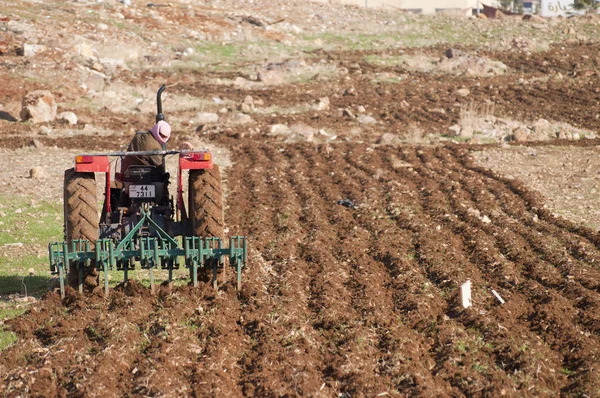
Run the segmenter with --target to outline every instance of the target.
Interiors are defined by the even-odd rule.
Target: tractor
[[[241,289],[241,273],[247,261],[247,238],[233,235],[226,243],[224,236],[224,221],[220,171],[209,150],[168,150],[164,144],[161,151],[95,153],[75,156],[75,166],[64,173],[64,242],[49,243],[50,272],[59,276],[61,296],[65,296],[65,283],[83,293],[84,287],[93,288],[98,285],[100,271],[103,275],[105,295],[109,294],[108,271],[116,269],[124,272],[124,283],[128,282],[128,272],[135,269],[137,264],[149,271],[150,287],[153,293],[155,288],[155,270],[159,267],[168,271],[168,283],[173,280],[173,271],[183,263],[189,272],[192,285],[197,286],[201,275],[210,280],[211,269],[213,287],[217,288],[217,270],[228,265],[237,271],[237,288]],[[124,158],[129,156],[162,156],[162,166],[131,165],[121,173],[114,172],[114,182],[110,173],[111,158]],[[177,188],[175,198],[169,195],[170,176],[164,167],[167,155],[178,155]],[[97,207],[97,187],[95,173],[104,173],[106,178],[103,204],[100,214]],[[157,92],[157,122],[163,119],[161,95],[165,88],[164,84]],[[188,177],[187,207],[184,199],[183,184],[184,172]]]

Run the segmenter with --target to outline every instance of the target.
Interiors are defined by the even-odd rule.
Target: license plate
[[[155,185],[130,185],[129,188],[129,198],[155,198]]]

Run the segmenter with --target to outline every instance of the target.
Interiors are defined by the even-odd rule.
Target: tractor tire
[[[77,172],[72,168],[65,171],[64,178],[64,223],[65,240],[69,243],[74,240],[81,239],[88,240],[91,244],[90,249],[94,249],[95,243],[99,236],[99,220],[97,206],[97,199],[96,182],[94,173],[85,173]],[[84,270],[84,288],[91,290],[98,285],[99,276],[94,264]],[[79,278],[79,274],[77,270],[71,270],[67,276],[67,284],[75,289],[78,289]]]
[[[220,171],[218,166],[214,165],[212,169],[194,170],[190,170],[189,177],[188,199],[189,207],[189,217],[191,220],[192,234],[203,238],[208,237],[215,237],[224,239],[224,217],[222,192]]]

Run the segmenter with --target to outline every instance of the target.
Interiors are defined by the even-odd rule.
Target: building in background
[[[328,3],[343,4],[359,6],[371,8],[378,8],[399,9],[413,12],[421,14],[428,14],[443,13],[470,16],[474,14],[477,9],[482,9],[483,3],[489,6],[500,7],[499,1],[459,0],[314,0],[319,2]]]

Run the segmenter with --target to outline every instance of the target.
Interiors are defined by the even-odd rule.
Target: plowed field
[[[63,305],[55,292],[33,306],[28,315],[8,322],[20,339],[18,345],[3,353],[0,362],[10,372],[2,374],[4,395],[87,396],[145,395],[154,396],[338,396],[487,396],[599,395],[600,391],[599,356],[600,236],[593,231],[552,216],[538,196],[514,180],[505,179],[475,165],[468,151],[459,147],[371,147],[359,144],[343,144],[333,147],[296,144],[282,148],[251,142],[234,147],[234,158],[239,160],[228,173],[229,205],[226,215],[231,233],[247,234],[251,242],[251,260],[239,295],[230,281],[216,293],[209,286],[195,290],[184,286],[152,297],[147,289],[135,285],[112,292],[109,301],[100,296],[82,298],[70,291]],[[468,279],[472,281],[474,306],[466,310],[458,305],[458,286]],[[354,209],[336,203],[345,198],[353,200]],[[494,289],[507,301],[502,306],[492,293]]]

